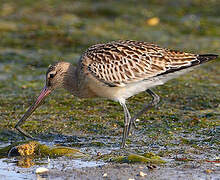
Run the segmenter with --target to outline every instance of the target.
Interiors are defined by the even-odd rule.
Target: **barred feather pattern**
[[[123,41],[116,41],[104,44],[98,44],[90,47],[82,56],[80,62],[83,67],[86,68],[87,72],[93,75],[97,79],[101,81],[110,86],[116,86],[121,87],[126,86],[126,84],[148,79],[164,73],[172,69],[178,69],[178,68],[190,66],[193,62],[198,61],[198,55],[179,51],[162,48],[154,44],[144,42],[129,40]]]

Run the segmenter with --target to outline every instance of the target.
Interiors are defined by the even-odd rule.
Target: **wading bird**
[[[216,58],[219,55],[209,54],[200,55],[162,48],[154,44],[143,42],[128,40],[123,41],[116,41],[104,44],[99,44],[91,46],[81,57],[76,68],[70,62],[59,62],[49,67],[46,74],[46,83],[38,98],[14,127],[25,136],[32,138],[29,134],[24,131],[20,127],[24,122],[50,93],[57,88],[63,88],[65,89],[75,96],[82,98],[91,98],[100,97],[119,102],[124,111],[124,125],[122,142],[121,147],[125,147],[126,139],[132,126],[135,125],[135,120],[146,111],[159,103],[160,97],[149,88],[164,84],[167,81],[191,70],[196,66]],[[152,100],[150,104],[144,106],[143,109],[131,118],[130,114],[126,106],[126,99],[144,91],[148,92],[152,98]]]

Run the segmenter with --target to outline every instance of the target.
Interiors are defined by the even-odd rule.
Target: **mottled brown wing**
[[[82,65],[87,68],[88,73],[91,73],[94,77],[108,85],[113,86],[124,86],[129,83],[135,82],[151,78],[164,73],[173,69],[177,69],[181,67],[190,66],[191,62],[198,60],[196,59],[197,55],[161,48],[156,45],[144,42],[134,41],[121,41],[113,42],[105,44],[98,44],[93,46],[88,49],[82,57],[81,60]]]

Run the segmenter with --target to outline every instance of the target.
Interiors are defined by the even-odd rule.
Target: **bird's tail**
[[[205,54],[201,55],[197,55],[196,57],[197,58],[192,60],[190,64],[185,65],[177,67],[176,66],[168,68],[170,69],[156,76],[164,75],[165,74],[174,73],[174,72],[183,70],[188,68],[190,69],[192,67],[199,65],[212,60],[218,58],[218,55],[210,54]]]
[[[203,55],[198,55],[197,59],[199,60],[199,64],[201,64],[209,61],[214,59],[218,58],[218,55],[212,54],[201,54]]]

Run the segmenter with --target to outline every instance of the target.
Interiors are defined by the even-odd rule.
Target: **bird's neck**
[[[67,72],[65,72],[65,75],[63,81],[63,85],[64,89],[65,89],[71,93],[71,94],[76,95],[78,90],[77,86],[76,67],[70,64],[70,65]]]
[[[63,80],[63,88],[65,89],[75,96],[82,98],[87,98],[96,97],[96,95],[88,86],[88,84],[85,75],[78,66],[76,67],[70,64],[68,64],[68,66],[66,69]]]

